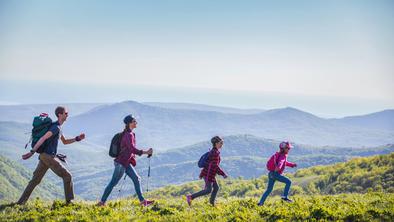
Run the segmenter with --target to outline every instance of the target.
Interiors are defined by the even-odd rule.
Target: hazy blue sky
[[[313,112],[322,113],[333,115],[370,112],[394,107],[394,1],[332,1],[221,1],[215,0],[201,1],[91,1],[85,0],[71,1],[8,1],[0,0],[0,58],[1,102],[25,103],[67,101],[83,102],[112,101],[131,99],[166,101],[185,101],[244,107],[266,108],[292,106],[308,109]],[[47,100],[42,96],[32,95],[30,87],[37,82],[57,85]],[[111,90],[119,87],[133,89],[132,94]],[[190,96],[182,99],[177,98],[176,93],[181,91]],[[255,102],[249,101],[250,97],[240,95],[255,95]],[[203,91],[221,94],[215,97]],[[194,92],[204,92],[199,94],[186,93],[189,89]],[[76,83],[78,90],[71,87]]]

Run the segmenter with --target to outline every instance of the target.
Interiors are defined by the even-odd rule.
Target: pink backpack
[[[275,154],[271,156],[269,160],[267,162],[266,167],[267,165],[267,170],[270,171],[275,171],[276,163],[279,155],[277,154],[279,153],[275,153]]]

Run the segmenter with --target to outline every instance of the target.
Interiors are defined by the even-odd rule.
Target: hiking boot
[[[154,203],[154,200],[150,201],[151,200],[144,200],[140,202],[142,206],[144,206],[145,207],[150,205]]]
[[[191,203],[192,199],[191,195],[186,195],[186,199],[189,206],[191,206]]]
[[[288,202],[293,202],[293,200],[292,200],[287,197],[281,197],[282,200]]]
[[[100,201],[100,202],[97,203],[96,206],[105,206],[105,202]]]
[[[74,201],[70,200],[68,201],[67,201],[64,203],[68,206],[72,206],[75,205]]]

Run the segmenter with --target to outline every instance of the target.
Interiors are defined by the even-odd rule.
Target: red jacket
[[[210,182],[215,182],[216,180],[215,178],[216,174],[223,175],[221,176],[226,176],[225,172],[221,169],[219,165],[221,160],[219,151],[217,148],[213,148],[210,153],[208,159],[208,164],[202,169],[200,174],[200,178],[207,177],[209,183]]]
[[[135,135],[132,131],[126,131],[122,137],[121,142],[121,149],[119,154],[118,157],[116,157],[115,161],[121,164],[122,164],[126,169],[129,164],[132,164],[134,166],[136,166],[135,154],[139,155],[140,157],[143,153],[143,151],[136,148],[136,144]]]

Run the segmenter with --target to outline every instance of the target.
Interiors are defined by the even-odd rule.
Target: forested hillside
[[[17,201],[20,196],[25,188],[28,182],[32,176],[32,172],[31,172],[19,164],[11,160],[0,155],[0,202]],[[45,181],[43,181],[36,189],[32,194],[32,198],[36,197],[40,197],[44,199],[52,199],[59,198],[63,197],[63,190],[52,184]]]
[[[371,191],[390,193],[394,193],[394,153],[391,154],[353,159],[347,162],[324,166],[317,166],[299,170],[294,174],[286,174],[292,181],[291,194],[327,194],[350,193],[365,193]],[[236,196],[237,197],[257,197],[261,196],[265,189],[267,182],[267,176],[263,176],[255,179],[247,180],[241,178],[228,180],[220,179],[219,182],[221,189],[218,195],[224,197]],[[196,182],[187,183],[177,186],[168,186],[154,191],[149,195],[159,198],[162,196],[173,197],[183,196],[189,193],[195,192],[201,189],[203,185],[202,181],[194,181]],[[280,194],[284,186],[280,183],[276,183],[273,194]]]

